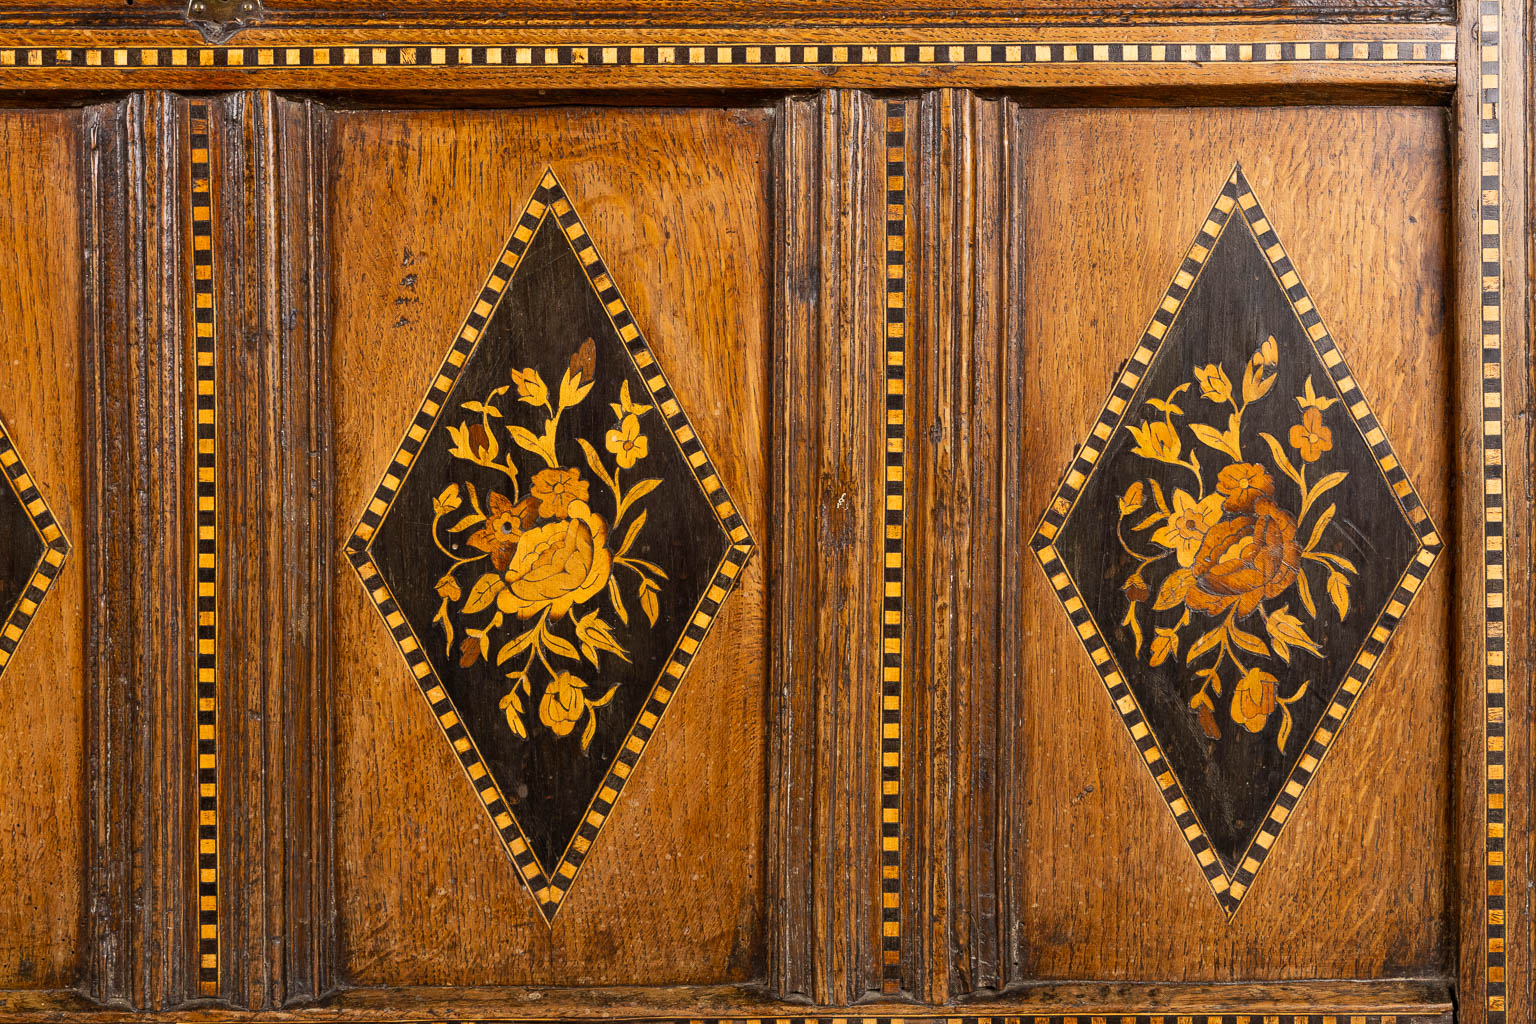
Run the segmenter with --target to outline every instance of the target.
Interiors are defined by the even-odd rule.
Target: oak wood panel
[[[0,879],[0,986],[49,988],[73,984],[79,969],[84,904],[85,822],[83,635],[84,594],[80,558],[70,557],[27,630],[0,683],[11,697],[0,706],[0,778]],[[81,238],[76,151],[81,115],[73,110],[0,111],[0,191],[6,211],[0,222],[0,329],[4,333],[0,411],[23,460],[67,536],[78,544],[84,496],[81,408]]]
[[[338,112],[331,131],[332,378],[337,520],[355,522],[525,199],[549,164],[560,175],[754,533],[766,536],[767,170],[770,113],[764,110],[554,108],[528,111]],[[762,975],[766,723],[764,574],[754,560],[714,629],[552,927],[539,918],[385,630],[350,571],[335,575],[335,674],[337,895],[343,972],[356,985],[742,981]]]
[[[1445,570],[1433,575],[1233,922],[1226,923],[1044,579],[1032,566],[1019,579],[1032,614],[1024,638],[1025,718],[1016,738],[1027,754],[1025,813],[1010,843],[1021,873],[1029,971],[1042,978],[1208,979],[1401,976],[1443,971],[1451,959],[1449,651],[1445,642],[1450,584]],[[1239,159],[1442,532],[1453,528],[1448,501],[1450,352],[1446,324],[1448,175],[1445,114],[1440,109],[1021,111],[1016,136],[1024,160],[1025,319],[1023,516],[1034,518],[1093,417],[1233,162]]]

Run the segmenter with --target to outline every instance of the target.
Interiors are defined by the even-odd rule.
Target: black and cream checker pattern
[[[197,799],[198,985],[201,995],[217,995],[219,980],[219,937],[218,922],[219,866],[217,720],[217,537],[216,502],[215,289],[213,259],[213,208],[208,105],[196,102],[190,110],[190,166],[194,341],[195,437],[196,565],[195,571],[197,738]]]
[[[901,990],[901,818],[904,582],[906,414],[906,159],[905,102],[893,101],[887,104],[886,225],[885,267],[886,293],[885,324],[886,404],[881,714],[881,812],[880,835],[882,950],[882,991],[888,994]]]
[[[394,457],[347,544],[347,554],[396,643],[545,920],[551,923],[730,591],[734,588],[755,544],[694,429],[640,331],[613,278],[553,170],[546,171],[460,329]],[[369,548],[403,481],[450,398],[460,371],[473,352],[541,222],[553,216],[576,254],[645,385],[731,543],[608,771],[558,864],[541,865],[510,808],[374,562]]]
[[[42,543],[41,555],[12,607],[0,611],[0,676],[4,673],[43,600],[55,581],[70,550],[69,544],[47,503],[21,458],[4,423],[0,420],[0,470],[4,473],[7,485],[21,505]]]
[[[1387,643],[1444,545],[1418,496],[1239,167],[1232,171],[1130,359],[1120,369],[1107,404],[1074,458],[1038,525],[1032,544],[1039,561],[1217,899],[1229,917],[1234,914],[1381,657]],[[1112,654],[1053,544],[1090,475],[1131,407],[1135,393],[1231,216],[1243,216],[1309,340],[1335,383],[1347,411],[1361,433],[1419,543],[1418,552],[1400,578],[1390,600],[1377,619],[1325,713],[1304,746],[1252,843],[1231,876],[1224,868]]]
[[[0,70],[73,68],[115,70],[153,68],[394,68],[647,67],[813,67],[1087,64],[1160,64],[1344,62],[1449,64],[1455,61],[1455,44],[1448,40],[1361,41],[1355,40],[1303,42],[1259,39],[1251,42],[998,42],[908,43],[876,41],[826,42],[735,41],[707,44],[563,44],[449,45],[429,44],[69,48],[59,47],[0,48]]]
[[[1504,434],[1502,289],[1503,259],[1501,144],[1501,0],[1479,0],[1476,30],[1480,45],[1479,80],[1481,272],[1478,300],[1482,336],[1483,450],[1482,578],[1484,603],[1483,663],[1484,810],[1485,824],[1482,848],[1482,888],[1485,961],[1480,967],[1487,1024],[1503,1024],[1507,1020],[1505,890],[1507,747],[1506,743]]]
[[[1083,1012],[1079,1013],[1016,1013],[982,1016],[916,1012],[899,1016],[873,1016],[751,1017],[630,1018],[612,1019],[606,1024],[1450,1024],[1451,1018],[1448,1012],[1426,1009],[1385,1013],[1323,1012],[1244,1013],[1187,1011],[1160,1013]],[[483,1018],[476,1021],[461,1020],[456,1024],[542,1024],[534,1019]]]

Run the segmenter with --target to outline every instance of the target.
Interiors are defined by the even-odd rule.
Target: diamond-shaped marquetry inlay
[[[1042,518],[1032,543],[1037,557],[1219,902],[1229,916],[1236,910],[1377,664],[1442,546],[1435,528],[1240,169],[1234,169]]]
[[[69,553],[69,546],[55,518],[20,457],[3,422],[0,422],[0,467],[7,483],[0,487],[0,675],[5,670]]]
[[[351,559],[546,921],[554,917],[754,546],[746,527],[580,218],[554,174],[548,171],[527,204],[348,545]]]

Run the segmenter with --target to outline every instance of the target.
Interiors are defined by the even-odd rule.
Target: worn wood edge
[[[1324,1016],[1396,1016],[1401,1020],[1450,1022],[1455,1006],[1448,984],[1437,980],[1396,980],[1371,982],[1305,982],[1214,984],[1041,984],[1018,988],[1003,998],[967,1001],[944,1007],[921,1007],[905,1002],[872,1002],[831,1006],[772,1000],[753,988],[725,986],[658,988],[547,989],[363,989],[341,992],[318,1007],[263,1013],[208,1009],[141,1015],[93,1008],[76,993],[35,990],[0,992],[0,1015],[13,1022],[71,1020],[116,1024],[130,1020],[231,1022],[424,1021],[434,1020],[501,1021],[695,1020],[716,1024],[838,1021],[895,1024],[904,1021],[959,1021],[963,1024],[1042,1016],[1054,1024],[1063,1016],[1139,1016],[1165,1014],[1215,1017],[1222,1024],[1239,1014]]]
[[[1017,24],[1081,19],[1154,20],[1171,23],[1230,21],[1361,20],[1384,23],[1417,23],[1454,20],[1455,6],[1450,0],[1257,0],[1251,3],[1123,2],[1110,11],[1081,3],[1053,3],[1046,0],[1010,4],[996,0],[976,0],[950,7],[924,2],[905,7],[855,0],[826,5],[815,0],[777,0],[757,5],[720,0],[663,6],[611,0],[586,8],[565,0],[526,0],[514,10],[484,2],[447,6],[423,0],[383,15],[361,6],[308,5],[302,10],[263,10],[255,20],[232,26],[234,32],[295,26],[323,29],[385,27],[459,27],[465,25],[507,25],[613,24],[628,27],[701,27],[736,24],[832,25],[876,21],[887,24],[938,27],[960,23]],[[35,28],[192,30],[197,25],[184,17],[184,4],[111,11],[81,6],[11,3],[0,10],[0,24]]]
[[[216,207],[212,242],[218,291],[216,364],[219,538],[219,719],[221,889],[239,896],[220,899],[217,925],[219,960],[213,984],[204,993],[247,1009],[274,1009],[315,1000],[334,985],[335,935],[330,701],[331,565],[340,545],[332,524],[330,493],[328,283],[325,266],[326,220],[323,107],[262,92],[218,96],[208,104]],[[270,523],[264,543],[249,544],[241,524]]]
[[[908,384],[914,443],[911,454],[911,562],[913,598],[907,610],[913,686],[908,725],[917,759],[927,770],[914,775],[911,839],[914,878],[918,880],[911,910],[911,988],[924,1002],[948,1001],[953,940],[951,906],[955,894],[954,845],[963,841],[956,807],[957,731],[965,720],[954,702],[969,693],[968,666],[960,667],[973,608],[971,599],[986,588],[965,576],[965,551],[975,525],[971,520],[971,459],[988,455],[973,449],[968,431],[974,425],[972,397],[975,353],[969,304],[974,283],[964,255],[973,207],[968,176],[975,141],[969,117],[971,94],[946,89],[922,93],[915,102],[909,179],[914,223],[911,241],[914,286],[909,311],[913,336]]]
[[[886,286],[884,271],[886,164],[884,100],[857,92],[825,92],[781,101],[775,142],[774,341],[774,519],[782,528],[773,552],[769,860],[769,988],[778,993],[826,1002],[854,1001],[879,988],[882,980],[881,789],[883,555],[885,550]]]
[[[298,738],[286,774],[306,781],[301,791],[285,790],[288,819],[304,841],[289,846],[290,877],[303,876],[286,888],[284,986],[276,997],[286,1003],[324,998],[338,985],[338,913],[334,889],[335,805],[333,755],[335,736],[332,715],[332,557],[339,557],[335,540],[331,406],[330,266],[330,120],[325,107],[315,101],[278,99],[279,127],[277,150],[283,157],[287,201],[279,207],[280,230],[285,240],[280,280],[286,292],[280,313],[298,307],[307,309],[307,320],[292,326],[283,319],[288,375],[311,382],[309,394],[285,394],[285,400],[297,404],[284,442],[299,445],[306,457],[290,461],[286,484],[304,515],[294,525],[290,546],[305,555],[285,566],[290,578],[308,587],[304,632],[289,643],[308,659],[299,681],[312,705],[290,712],[289,731]]]
[[[184,204],[185,105],[179,98],[152,92],[85,109],[81,144],[85,241],[84,318],[86,534],[81,543],[87,583],[86,640],[88,847],[83,990],[99,1002],[127,1008],[151,1008],[183,1003],[192,990],[196,944],[195,776],[196,766],[190,502],[193,460],[186,425],[190,415],[190,236]]]
[[[806,373],[804,356],[788,338],[813,332],[805,292],[813,287],[817,272],[813,245],[800,241],[817,237],[813,190],[819,179],[819,155],[810,140],[820,110],[817,98],[788,97],[780,102],[776,116],[771,179],[775,231],[773,241],[771,360],[773,371],[771,434],[775,440],[770,501],[773,522],[781,524],[768,551],[773,571],[769,574],[771,652],[769,706],[768,797],[765,885],[767,894],[767,970],[771,989],[786,993],[809,991],[812,944],[806,910],[811,905],[812,881],[801,851],[810,813],[806,795],[815,770],[809,741],[814,735],[814,719],[795,683],[814,671],[812,653],[795,640],[799,623],[796,600],[811,590],[809,567],[801,558],[812,542],[794,512],[802,498],[786,481],[809,467],[806,453],[786,441],[810,429],[804,402],[796,400],[798,390],[816,381]]]
[[[1020,719],[1017,651],[1004,638],[1021,634],[1022,595],[1005,582],[1004,569],[1027,528],[1008,499],[1018,489],[1019,451],[1003,439],[1017,435],[1022,383],[1016,368],[1023,260],[1022,172],[1013,152],[1017,98],[979,96],[964,89],[924,93],[918,104],[910,186],[914,211],[911,385],[912,448],[911,555],[914,599],[907,606],[912,648],[914,754],[932,771],[915,789],[914,846],[921,865],[920,905],[912,907],[914,991],[931,1004],[996,992],[1025,979],[1009,852],[1011,809],[1020,806],[1024,758],[1008,730]]]

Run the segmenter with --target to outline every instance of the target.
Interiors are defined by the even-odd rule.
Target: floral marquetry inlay
[[[1220,363],[1195,367],[1193,381],[1180,382],[1165,398],[1146,398],[1152,417],[1127,427],[1136,443],[1131,453],[1154,464],[1120,496],[1116,541],[1134,563],[1121,588],[1127,597],[1124,624],[1132,630],[1136,655],[1153,668],[1181,655],[1201,682],[1190,703],[1206,736],[1219,741],[1218,703],[1224,698],[1230,721],[1254,733],[1264,731],[1273,715],[1280,719],[1275,745],[1284,752],[1292,732],[1291,706],[1312,687],[1310,678],[1288,696],[1276,693],[1277,677],[1264,667],[1274,660],[1291,665],[1293,652],[1323,657],[1313,633],[1349,612],[1350,580],[1359,572],[1353,561],[1324,544],[1336,525],[1337,504],[1323,501],[1331,490],[1347,483],[1350,473],[1317,464],[1333,446],[1331,428],[1323,424],[1322,413],[1341,400],[1316,395],[1309,375],[1303,395],[1293,396],[1300,421],[1289,428],[1289,448],[1272,434],[1243,426],[1245,412],[1272,394],[1279,372],[1277,343],[1270,335],[1241,368],[1238,387]],[[1277,475],[1293,481],[1301,505],[1291,509],[1276,488]],[[1328,601],[1320,614],[1313,584],[1326,588]]]
[[[434,380],[349,546],[349,553],[474,789],[546,920],[552,920],[752,550],[752,538],[564,190],[550,172],[534,193]]]
[[[500,702],[509,730],[527,739],[531,704],[537,707],[536,723],[562,737],[579,728],[583,750],[591,745],[599,711],[613,700],[620,684],[607,685],[599,697],[578,674],[606,669],[599,652],[630,662],[630,654],[613,633],[631,626],[626,589],[654,628],[666,570],[634,554],[649,516],[642,500],[664,482],[657,477],[624,480],[647,455],[650,443],[639,422],[654,406],[632,402],[627,379],[620,382],[612,427],[604,434],[609,463],[587,438],[577,437],[586,465],[560,465],[561,418],[585,401],[596,386],[595,342],[589,338],[580,346],[553,392],[535,367],[512,371],[513,385],[500,385],[482,399],[460,403],[469,418],[448,429],[453,457],[506,476],[481,498],[472,481],[448,483],[433,502],[433,542],[447,560],[447,570],[434,587],[442,599],[437,616],[448,657],[458,651],[460,667],[471,668],[484,659],[505,668],[512,684]],[[524,486],[513,452],[502,453],[498,437],[502,434],[541,463]],[[505,414],[501,404],[514,386],[517,404],[531,406],[538,431],[516,423],[518,405]],[[594,510],[593,483],[602,488],[609,519]]]
[[[1234,170],[1039,525],[1032,543],[1044,569],[1223,909],[1234,914],[1430,569],[1442,541],[1241,171]]]

